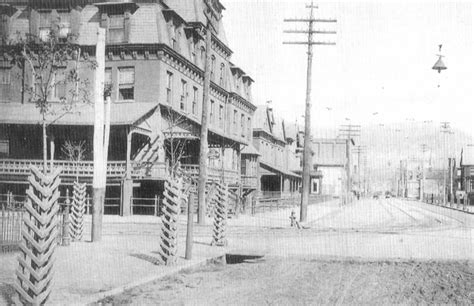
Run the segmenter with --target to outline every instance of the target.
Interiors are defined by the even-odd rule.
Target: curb
[[[444,208],[452,210],[457,211],[468,214],[474,215],[474,212],[473,212],[462,210],[456,208],[445,206],[433,204],[420,201],[417,202],[433,206],[438,207]]]
[[[224,253],[209,258],[205,258],[198,261],[192,262],[188,262],[181,266],[174,267],[163,273],[162,273],[144,278],[125,285],[120,286],[109,290],[97,293],[82,299],[76,302],[67,302],[73,305],[95,305],[98,301],[110,296],[120,294],[127,290],[144,285],[169,276],[176,274],[185,270],[196,268],[215,262],[221,262],[225,263],[226,259],[226,251],[222,252]]]

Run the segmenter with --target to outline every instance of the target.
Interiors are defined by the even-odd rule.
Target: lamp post
[[[447,187],[446,178],[446,165],[445,167],[446,159],[446,133],[449,132],[449,122],[442,122],[441,129],[442,127],[444,148],[443,161],[443,186],[443,205],[446,205],[446,191]],[[440,54],[437,54],[438,58],[438,59],[432,68],[434,70],[438,71],[438,74],[440,74],[442,70],[446,70],[447,68],[443,61],[443,57],[444,57],[441,53],[442,45],[441,43],[439,46],[439,52]],[[438,88],[440,88],[440,84],[438,82]]]

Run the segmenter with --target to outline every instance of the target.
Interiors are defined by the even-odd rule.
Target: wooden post
[[[208,21],[206,31],[206,56],[204,74],[203,100],[202,105],[201,129],[200,138],[200,155],[198,187],[198,224],[205,224],[205,214],[206,200],[205,189],[207,181],[208,145],[208,118],[210,94],[210,82],[211,72],[210,61],[212,42],[212,34],[210,21]]]
[[[70,244],[71,239],[70,232],[70,223],[69,214],[71,201],[70,200],[69,193],[69,189],[66,189],[66,197],[64,205],[65,205],[63,212],[62,229],[61,245],[64,246],[69,246]]]
[[[93,147],[94,157],[93,194],[91,242],[99,242],[102,238],[102,223],[105,195],[106,171],[106,160],[104,144],[105,136],[105,127],[106,109],[104,103],[104,95],[103,97],[104,87],[105,59],[105,28],[98,28],[97,36],[96,57],[97,66],[95,70],[94,103],[94,132]]]
[[[179,211],[181,203],[186,200],[183,194],[182,189],[183,182],[181,177],[170,177],[165,183],[164,199],[163,204],[162,227],[160,238],[161,239],[159,253],[160,257],[159,262],[166,265],[172,265],[176,263],[177,255],[178,221]]]
[[[193,207],[195,200],[194,198],[195,196],[194,192],[190,192],[188,198],[187,220],[187,225],[186,242],[185,259],[190,260],[192,259],[193,239],[193,222],[194,222],[193,218],[194,216]]]
[[[158,199],[157,195],[155,195],[154,200],[154,216],[158,216]]]
[[[52,289],[54,257],[55,248],[57,244],[57,234],[59,203],[58,205],[59,191],[58,189],[60,182],[59,176],[61,169],[51,170],[51,175],[44,175],[39,169],[31,167],[31,175],[28,179],[30,184],[29,188],[26,192],[29,198],[25,205],[25,216],[23,219],[22,239],[19,246],[21,254],[17,257],[19,266],[16,271],[16,280],[14,286],[20,297],[22,304],[43,305],[48,299]]]

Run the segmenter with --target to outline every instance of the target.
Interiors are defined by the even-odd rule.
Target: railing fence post
[[[157,214],[158,210],[158,199],[157,195],[155,195],[154,200],[154,216],[155,216],[159,215]]]

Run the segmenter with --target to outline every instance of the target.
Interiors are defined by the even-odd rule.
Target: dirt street
[[[429,261],[349,261],[302,257],[283,258],[277,257],[250,258],[241,263],[222,265],[211,265],[176,275],[147,285],[101,301],[103,303],[144,305],[145,304],[180,305],[302,305],[328,304],[375,305],[398,304],[410,305],[429,304],[451,304],[466,305],[474,303],[474,267],[467,262]],[[240,262],[246,257],[228,257],[229,262],[235,261]]]

